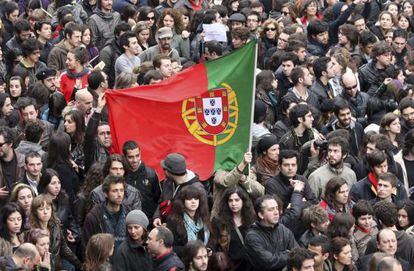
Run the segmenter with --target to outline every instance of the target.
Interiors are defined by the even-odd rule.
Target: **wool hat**
[[[36,76],[37,80],[43,80],[47,78],[52,76],[56,76],[56,70],[52,69],[46,67],[40,70],[36,73]]]
[[[239,13],[235,13],[231,15],[228,20],[231,22],[233,21],[240,22],[244,22],[242,23],[246,22],[246,18],[243,14]]]
[[[142,226],[146,231],[149,224],[149,221],[147,217],[143,211],[139,210],[133,210],[128,213],[126,217],[126,224],[128,225],[133,224],[137,224],[141,226]]]
[[[271,134],[266,134],[268,135],[264,135],[258,142],[257,147],[257,152],[259,155],[265,152],[271,147],[274,145],[279,143],[277,138],[275,135]]]
[[[166,170],[175,175],[184,175],[186,172],[186,161],[184,157],[180,154],[176,153],[170,153],[172,154],[168,154],[164,161],[162,159],[161,164],[162,168]]]
[[[160,39],[167,38],[167,37],[171,38],[173,37],[173,33],[170,27],[161,27],[156,33],[156,39]]]

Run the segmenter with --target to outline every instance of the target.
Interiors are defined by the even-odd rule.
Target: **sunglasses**
[[[265,28],[265,31],[274,31],[277,29],[275,28]]]
[[[154,17],[147,17],[147,20],[154,20]]]
[[[346,90],[351,90],[356,89],[358,85],[356,83],[356,85],[348,87],[345,87]]]

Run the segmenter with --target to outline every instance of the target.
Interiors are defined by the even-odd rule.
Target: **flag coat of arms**
[[[256,42],[252,41],[243,47],[221,58],[204,63],[197,64],[158,84],[119,90],[108,90],[106,93],[112,137],[115,151],[121,153],[123,144],[129,140],[135,140],[140,147],[143,161],[148,165],[155,168],[159,174],[163,176],[160,161],[165,158],[167,154],[174,152],[182,154],[187,159],[187,168],[199,174],[201,179],[207,179],[218,169],[230,170],[242,160],[244,154],[249,148],[254,99],[254,84],[256,57]]]

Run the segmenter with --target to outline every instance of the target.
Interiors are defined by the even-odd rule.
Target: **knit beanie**
[[[256,100],[255,102],[254,113],[254,123],[258,124],[264,120],[266,116],[267,106],[265,103],[260,100]]]
[[[147,226],[149,225],[149,221],[145,213],[140,210],[134,210],[130,212],[129,212],[127,216],[126,217],[126,224],[128,225],[133,224],[137,224],[141,226],[146,230],[147,230]]]
[[[258,141],[257,148],[257,152],[259,155],[267,151],[268,149],[274,145],[279,143],[277,137],[274,135],[272,134],[268,134],[264,136]]]

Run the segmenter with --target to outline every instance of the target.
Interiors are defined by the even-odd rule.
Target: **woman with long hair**
[[[182,63],[183,62],[190,60],[190,48],[189,31],[183,31],[183,27],[181,15],[179,11],[175,9],[167,8],[163,12],[158,21],[158,28],[165,27],[170,27],[173,32],[173,37],[172,39],[171,48],[177,49]]]
[[[167,220],[167,226],[172,232],[174,236],[174,250],[180,257],[183,248],[188,241],[198,239],[202,241],[206,246],[211,245],[213,241],[209,210],[208,208],[207,197],[204,191],[192,185],[190,185],[183,188],[177,195],[172,205],[172,210]]]
[[[41,257],[41,261],[40,266],[42,269],[40,270],[51,270],[50,259],[51,255],[49,251],[50,245],[50,239],[49,232],[46,230],[36,228],[28,231],[25,236],[25,242],[31,243],[36,246],[37,249]]]
[[[16,204],[23,210],[25,214],[23,224],[23,229],[28,230],[26,229],[30,229],[29,220],[30,211],[33,199],[36,195],[34,190],[28,185],[26,184],[20,183],[16,185],[15,185],[11,193],[10,200],[10,202],[18,203]]]
[[[249,270],[250,266],[247,255],[246,249],[244,245],[244,239],[248,229],[254,222],[257,218],[254,210],[252,201],[246,192],[241,188],[237,186],[234,186],[227,188],[222,199],[218,215],[213,220],[213,224],[215,227],[215,232],[218,237],[218,245],[220,250],[228,254],[234,265],[236,270]]]
[[[256,148],[257,154],[256,164],[255,167],[257,179],[258,182],[265,186],[268,180],[273,177],[279,173],[279,166],[278,162],[279,156],[279,144],[276,136],[272,134],[263,136],[259,141]]]
[[[271,54],[273,54],[274,50],[270,50],[276,48],[278,39],[278,37],[280,33],[278,22],[274,19],[269,18],[264,22],[262,24],[260,35],[260,40],[259,47],[260,45],[259,58],[259,63],[265,67],[266,67],[266,65],[269,61],[271,57]]]
[[[378,16],[378,23],[371,27],[371,31],[377,36],[379,40],[385,40],[386,33],[393,29],[394,25],[394,21],[393,16],[389,11],[383,10]]]
[[[380,124],[380,133],[385,135],[391,141],[395,148],[391,151],[395,154],[398,152],[401,145],[400,136],[401,130],[401,126],[399,117],[395,113],[389,112],[382,117]]]
[[[133,29],[133,30],[137,37],[138,43],[141,48],[141,51],[143,51],[149,48],[149,44],[148,41],[150,37],[151,32],[150,31],[150,27],[144,22],[138,22]]]
[[[65,259],[78,268],[82,265],[75,255],[70,249],[67,244],[63,233],[61,228],[59,219],[57,217],[53,207],[53,200],[49,195],[41,194],[34,199],[32,205],[30,217],[30,224],[32,229],[37,228],[44,230],[48,232],[50,237],[50,242],[51,264],[52,270],[58,269],[61,265],[61,258]]]
[[[89,64],[92,68],[93,67],[99,62],[99,49],[93,44],[92,39],[92,33],[90,27],[86,24],[85,24],[81,26],[82,34],[81,41],[81,45],[85,47],[87,51]]]
[[[154,8],[148,6],[144,6],[139,8],[138,13],[137,22],[145,22],[148,26],[150,30],[151,34],[149,40],[148,39],[149,46],[152,46],[158,43],[156,41],[155,39],[155,35],[157,28],[155,23],[157,18],[156,19],[156,14]]]
[[[9,93],[11,100],[11,101],[14,106],[19,97],[22,97],[27,95],[26,85],[24,83],[24,79],[19,76],[12,76],[7,84],[6,89],[7,93]]]
[[[76,163],[72,159],[70,151],[71,139],[69,135],[64,132],[59,131],[51,135],[49,146],[48,165],[49,168],[52,168],[57,171],[61,181],[62,187],[68,195],[70,202],[74,202],[75,196],[78,191],[80,183],[80,179],[77,172],[79,169]]]
[[[398,213],[398,221],[397,228],[400,230],[404,230],[408,233],[412,235],[414,235],[414,203],[411,199],[401,203],[397,205]]]
[[[86,271],[112,271],[111,265],[109,261],[110,256],[112,256],[114,249],[114,238],[111,234],[107,233],[100,233],[92,236],[89,240],[86,247],[84,269]]]
[[[345,179],[341,177],[333,177],[326,185],[325,190],[325,194],[324,199],[319,203],[328,213],[329,218],[331,222],[338,213],[346,213],[350,212],[351,207],[349,193],[349,188],[347,183]]]
[[[0,214],[0,238],[4,239],[9,244],[12,249],[17,248],[23,241],[20,236],[25,215],[22,209],[15,203],[9,203],[2,207]],[[5,256],[4,254],[0,256]]]
[[[85,123],[85,119],[84,115],[81,111],[77,110],[72,110],[64,115],[64,128],[66,133],[70,135],[71,141],[71,156],[73,160],[79,168],[79,174],[82,174],[84,169],[84,162],[85,158],[84,149]]]
[[[277,86],[277,80],[274,75],[274,73],[270,70],[263,70],[256,75],[256,99],[263,101],[266,104],[267,108],[265,123],[266,127],[270,127],[274,125],[276,118],[278,99],[279,93],[276,92]]]
[[[336,237],[331,240],[331,246],[330,259],[332,263],[334,271],[350,271],[355,270],[355,269],[352,263],[352,259],[350,242],[346,238],[340,237]]]

